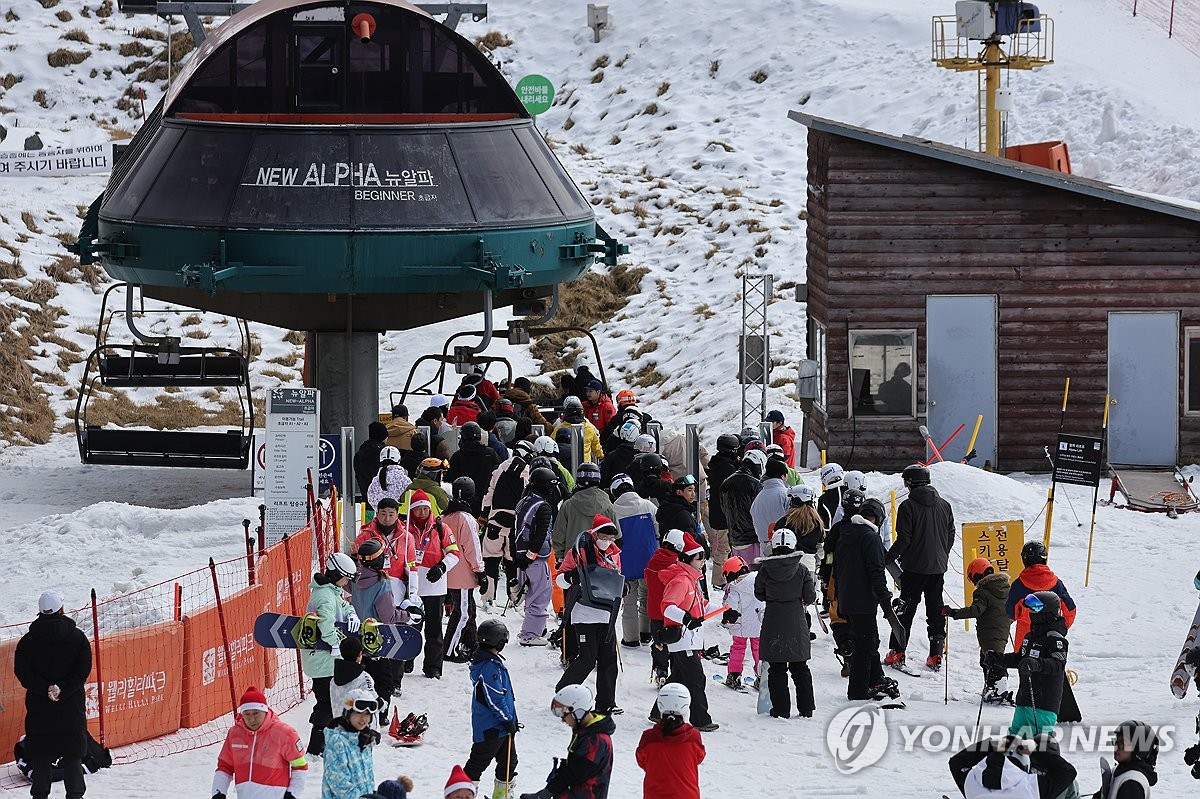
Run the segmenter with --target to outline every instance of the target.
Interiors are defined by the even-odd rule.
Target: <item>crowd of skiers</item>
[[[446,788],[446,797],[476,796],[483,773],[494,764],[493,799],[516,797],[518,716],[503,652],[510,630],[495,617],[476,623],[478,606],[521,608],[517,645],[558,648],[563,669],[550,708],[572,731],[568,752],[545,785],[521,799],[608,796],[620,647],[648,647],[659,693],[636,756],[645,773],[645,796],[699,797],[698,767],[705,754],[701,733],[720,729],[709,713],[705,661],[726,666],[725,686],[736,691],[760,690],[760,709],[777,718],[812,717],[817,699],[810,670],[814,624],[828,620],[848,699],[900,704],[899,684],[884,668],[907,671],[906,649],[916,612],[923,607],[930,647],[924,666],[941,669],[947,618],[976,618],[987,701],[1015,704],[1009,739],[973,746],[950,761],[954,778],[967,797],[1058,796],[1067,774],[1044,739],[1057,721],[1078,719],[1067,677],[1067,632],[1076,610],[1067,589],[1048,568],[1046,547],[1032,541],[1021,550],[1025,570],[1014,583],[983,557],[969,564],[974,600],[961,610],[945,604],[944,580],[955,539],[954,514],[920,464],[904,469],[905,498],[892,521],[882,502],[868,495],[864,475],[830,463],[820,469],[820,492],[805,483],[795,467],[794,435],[779,410],[766,415],[773,435],[763,442],[754,429],[720,435],[697,476],[683,469],[682,436],[652,433],[649,416],[628,389],[610,398],[605,386],[584,370],[568,377],[553,414],[540,410],[523,378],[498,387],[480,373],[468,376],[451,398],[436,396],[414,426],[404,405],[394,407],[389,421],[373,422],[353,465],[371,516],[347,553],[333,553],[314,578],[308,612],[318,614],[320,635],[334,651],[307,650],[303,660],[316,697],[307,744],[268,711],[265,715],[278,740],[274,779],[296,798],[308,757],[324,755],[322,799],[356,799],[359,795],[404,796],[403,780],[375,785],[369,754],[388,722],[389,708],[412,664],[364,657],[353,635],[339,642],[335,622],[355,630],[361,619],[420,625],[424,634],[421,673],[441,679],[445,661],[467,664],[472,690],[472,746]],[[1117,773],[1117,785],[1153,783],[1153,760],[1137,748]],[[722,624],[734,641],[727,656],[704,642],[707,624]],[[260,696],[248,694],[232,738],[252,732]],[[213,790],[217,799],[240,772],[224,750]],[[879,615],[892,629],[887,651],[880,657]],[[572,437],[582,434],[583,459],[572,463]],[[419,736],[423,725],[408,719],[400,734]],[[1023,780],[1027,793],[997,792]],[[1016,693],[1007,688],[1008,671],[1019,673]]]

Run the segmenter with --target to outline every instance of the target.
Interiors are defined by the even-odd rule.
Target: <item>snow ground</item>
[[[962,144],[974,141],[974,84],[929,64],[929,16],[953,11],[946,0],[783,0],[737,7],[705,0],[688,5],[609,0],[612,28],[594,45],[579,6],[542,1],[517,5],[493,2],[489,22],[463,27],[468,37],[499,29],[515,40],[498,53],[511,80],[538,71],[558,86],[558,103],[538,121],[608,228],[631,244],[630,262],[651,268],[628,308],[595,330],[619,384],[655,367],[667,380],[640,390],[657,417],[704,424],[706,442],[737,423],[735,367],[741,270],[764,269],[781,281],[803,281],[806,132],[785,117],[792,108],[884,131]],[[56,585],[78,606],[93,586],[104,596],[153,582],[241,552],[240,519],[256,514],[247,474],[79,466],[71,436],[58,435],[45,446],[0,450],[0,544],[10,556],[0,624],[28,620],[40,590]],[[1013,76],[1018,108],[1009,121],[1011,142],[1065,138],[1077,173],[1150,193],[1200,202],[1200,107],[1192,101],[1197,60],[1115,0],[1085,3],[1051,0],[1038,5],[1058,20],[1057,64],[1032,75]],[[1052,561],[1080,604],[1080,619],[1070,635],[1079,702],[1089,723],[1114,724],[1129,716],[1175,727],[1190,744],[1193,703],[1173,700],[1166,683],[1194,605],[1192,549],[1200,514],[1173,519],[1100,508],[1090,588],[1082,588],[1087,539],[1086,491],[1060,488]],[[925,797],[953,791],[942,755],[899,752],[897,723],[974,723],[977,676],[972,633],[951,632],[950,704],[943,704],[941,677],[900,678],[910,709],[889,718],[892,741],[884,761],[851,777],[837,774],[825,745],[825,724],[844,705],[827,638],[815,643],[813,668],[819,707],[814,720],[777,721],[755,717],[751,700],[714,685],[709,694],[721,730],[706,737],[710,756],[701,773],[706,796],[754,785],[769,797],[866,796]],[[137,123],[114,106],[136,77],[116,51],[142,27],[166,28],[151,18],[97,17],[98,2],[65,0],[53,8],[9,0],[20,19],[0,24],[6,43],[0,69],[24,78],[0,97],[0,121],[9,129],[6,150],[37,129],[49,147],[94,142],[99,120],[132,131]],[[73,210],[96,197],[103,178],[7,179],[0,215],[0,240],[18,248],[28,287],[61,252],[54,235],[78,232]],[[405,772],[418,782],[417,796],[437,796],[452,763],[463,760],[470,744],[465,668],[449,666],[442,682],[409,679],[403,708],[430,712],[432,727],[424,748],[378,752],[378,777]],[[523,716],[521,790],[534,788],[568,738],[545,709],[558,669],[548,653],[513,648],[509,655]],[[934,477],[961,522],[1035,517],[1044,502],[1045,478],[993,475],[946,465]],[[89,796],[105,799],[162,795],[164,783],[205,791],[217,751],[212,748],[128,766],[92,777]],[[630,672],[621,682],[613,797],[639,796],[640,775],[632,754],[651,697],[646,651],[622,652]],[[793,363],[803,352],[804,310],[781,288],[770,311],[776,369],[769,402],[786,408]],[[381,355],[381,408],[419,353],[437,350],[454,329],[482,327],[477,320],[387,336]],[[98,294],[78,283],[58,285],[54,302],[67,310],[63,339],[85,348],[99,309]],[[265,350],[255,369],[256,391],[283,379],[262,373],[267,360],[295,352],[279,331],[255,325]],[[1162,756],[1158,795],[1183,796],[1194,789],[1176,751]],[[64,70],[49,67],[44,54],[63,45],[93,53],[83,64]],[[61,419],[74,405],[64,394],[82,373],[77,363],[66,372],[67,386],[46,385]],[[1085,792],[1098,785],[1095,754],[1075,754]],[[871,475],[873,495],[899,486],[897,476]],[[48,371],[63,346],[46,341],[38,365]],[[57,41],[73,27],[88,31],[91,45]],[[988,707],[983,723],[1007,724],[1008,712]],[[165,83],[145,83],[148,106],[158,101]],[[1071,498],[1085,526],[1077,528],[1063,494]],[[287,717],[303,728],[305,708]],[[910,654],[925,643],[917,632]]]

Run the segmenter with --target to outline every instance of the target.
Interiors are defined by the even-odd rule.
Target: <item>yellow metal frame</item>
[[[940,67],[959,72],[973,71],[979,73],[980,150],[990,155],[1001,156],[1001,113],[997,105],[997,94],[1001,84],[1001,69],[1033,70],[1054,63],[1054,40],[1053,19],[1046,15],[1022,22],[1017,33],[1007,37],[1007,44],[999,35],[980,42],[959,37],[957,33],[957,15],[934,16],[932,23],[932,60]]]

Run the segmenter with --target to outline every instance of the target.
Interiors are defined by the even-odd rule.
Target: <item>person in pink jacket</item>
[[[244,692],[237,709],[238,716],[221,749],[212,784],[212,799],[225,799],[231,785],[235,785],[238,799],[294,799],[301,796],[308,770],[304,743],[295,730],[269,710],[264,693],[253,686]]]
[[[480,552],[478,524],[472,509],[476,489],[472,477],[462,476],[452,482],[452,497],[442,521],[452,534],[458,545],[458,560],[447,573],[447,607],[449,611],[444,645],[445,659],[457,663],[468,663],[477,646],[476,635],[476,608],[474,590],[478,585],[486,589],[486,578]]]

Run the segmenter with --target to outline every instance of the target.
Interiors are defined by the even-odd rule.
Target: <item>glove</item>
[[[489,589],[489,579],[486,573],[480,572],[476,574],[477,584],[480,590],[481,594],[486,594]]]
[[[532,561],[529,558],[529,554],[528,550],[513,553],[512,562],[517,569],[524,569],[528,568]]]
[[[295,795],[293,794],[289,791],[285,791],[284,798],[285,799],[296,799]]]
[[[52,701],[56,702],[59,700],[61,693],[60,687],[55,684],[53,684],[48,687],[47,692],[48,698]]]
[[[820,579],[823,584],[828,582],[832,574],[832,566],[830,565],[822,564],[818,569],[818,574]]]
[[[985,669],[992,668],[999,666],[1001,658],[1000,653],[990,650],[981,651],[980,658],[980,666]]]
[[[212,795],[212,799],[226,799],[226,794],[221,792],[216,792]],[[285,793],[285,798],[287,795]]]
[[[685,614],[684,619],[684,625],[689,629],[694,630],[700,628],[703,623],[703,618],[692,618],[689,614]]]
[[[446,573],[446,567],[444,561],[439,561],[427,570],[427,578],[429,582],[438,582]]]
[[[892,601],[891,605],[894,612],[897,616],[903,615],[907,607],[907,602],[902,598],[897,598]]]
[[[346,622],[348,632],[352,634],[358,633],[361,627],[361,622],[355,611],[351,610]]]
[[[381,735],[379,731],[372,729],[369,727],[359,732],[358,739],[358,744],[361,750],[373,745],[377,745],[381,740]]]
[[[415,626],[420,626],[424,617],[423,609],[421,605],[412,601],[408,601],[402,606],[401,610],[407,614],[409,619],[408,624]]]
[[[955,609],[948,605],[943,605],[941,612],[942,617],[954,617]]]
[[[504,730],[509,734],[515,734],[518,730],[519,726],[517,721],[514,719],[505,722],[503,726]]]
[[[741,614],[737,611],[732,609],[728,609],[722,615],[722,624],[736,624]]]
[[[1042,672],[1042,663],[1038,658],[1026,657],[1021,659],[1018,665],[1018,670],[1020,674],[1025,675]]]

